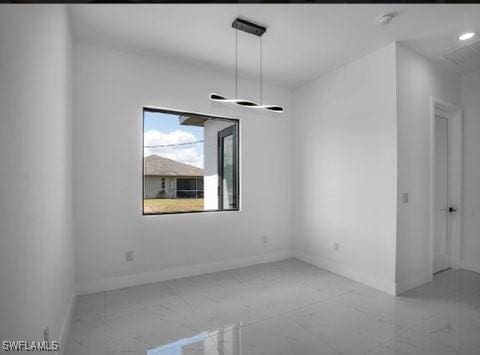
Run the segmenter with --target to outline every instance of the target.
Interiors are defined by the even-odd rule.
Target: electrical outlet
[[[262,239],[263,244],[267,244],[269,241],[269,240],[268,236],[263,236]]]
[[[407,204],[409,201],[409,194],[407,193],[402,193],[402,202],[403,204]]]
[[[339,243],[337,242],[335,242],[333,247],[334,249],[334,251],[339,251]]]
[[[50,340],[49,333],[49,325],[47,325],[45,329],[43,331],[43,335],[44,341],[48,342],[50,341],[49,338]]]
[[[126,261],[128,262],[133,261],[134,256],[133,255],[133,251],[127,251],[126,254]]]

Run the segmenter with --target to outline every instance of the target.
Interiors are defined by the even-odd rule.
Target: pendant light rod
[[[262,41],[262,37],[260,37],[260,105],[264,104],[263,103],[263,58]]]
[[[235,96],[237,99],[238,95],[238,31],[236,28],[235,33]]]
[[[235,35],[235,99],[230,99],[218,93],[212,92],[209,97],[211,101],[235,104],[241,106],[249,107],[253,109],[262,109],[273,112],[282,113],[284,110],[282,106],[269,104],[263,104],[263,45],[262,36],[266,31],[266,27],[262,26],[240,18],[238,18],[232,23],[232,27],[236,30]],[[242,99],[238,98],[238,30],[255,35],[259,37],[260,63],[260,104],[246,99]]]

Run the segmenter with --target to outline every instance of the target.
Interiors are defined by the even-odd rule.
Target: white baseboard
[[[409,277],[405,278],[396,282],[396,294],[399,295],[404,292],[417,287],[425,283],[432,281],[433,275],[428,271],[423,272],[411,272]]]
[[[460,268],[463,269],[473,271],[480,273],[480,263],[474,261],[468,260],[463,260],[463,258],[460,262]]]
[[[376,277],[364,272],[353,269],[345,265],[340,264],[332,260],[322,259],[303,252],[298,251],[294,253],[294,257],[298,259],[316,266],[331,272],[377,289],[390,294],[395,295],[396,293],[396,286],[394,282]]]
[[[111,290],[145,284],[204,274],[221,271],[275,261],[287,259],[292,257],[291,251],[286,250],[284,251],[274,252],[252,256],[207,263],[170,268],[162,270],[150,272],[102,279],[94,281],[81,283],[77,285],[78,293],[80,295]]]
[[[77,293],[76,287],[74,287],[74,289],[71,295],[68,306],[67,310],[61,330],[60,336],[59,338],[60,346],[60,350],[58,353],[59,355],[63,355],[65,345],[66,345],[68,335],[75,306]]]

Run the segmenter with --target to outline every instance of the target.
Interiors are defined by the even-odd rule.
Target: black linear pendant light
[[[216,101],[226,103],[230,103],[256,109],[263,109],[274,112],[281,113],[283,112],[283,106],[268,104],[263,104],[263,60],[262,35],[266,32],[266,28],[243,19],[238,18],[232,23],[232,27],[236,29],[235,38],[235,99],[230,99],[218,93],[211,93],[209,97],[211,101]],[[242,99],[238,99],[238,30],[258,36],[260,43],[260,104],[257,103],[250,100]]]

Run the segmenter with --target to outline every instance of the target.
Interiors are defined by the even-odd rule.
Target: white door
[[[449,167],[448,122],[447,118],[435,117],[435,160],[434,193],[434,244],[433,248],[434,253],[433,268],[434,273],[451,267],[451,246],[449,228]]]

